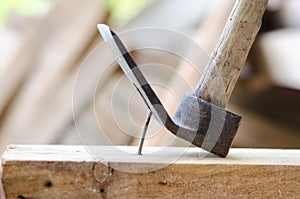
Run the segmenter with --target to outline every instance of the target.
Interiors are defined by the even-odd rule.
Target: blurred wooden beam
[[[37,27],[27,39],[19,54],[15,59],[15,63],[7,71],[0,80],[0,114],[6,109],[5,116],[5,120],[1,121],[0,147],[12,142],[17,143],[28,143],[30,139],[30,143],[48,143],[56,137],[57,120],[62,121],[52,113],[62,108],[59,106],[54,107],[50,105],[55,101],[60,90],[66,79],[73,69],[78,66],[81,56],[92,41],[97,31],[96,27],[97,23],[105,21],[107,14],[106,7],[97,0],[62,0],[57,2],[57,5],[42,19]],[[67,107],[72,107],[72,94],[69,99],[63,99],[68,102]],[[51,133],[39,134],[43,130],[49,130]],[[22,135],[25,131],[26,137]]]
[[[300,49],[300,30],[296,28],[294,29],[289,29],[274,31],[267,33],[262,34],[258,41],[258,44],[267,64],[259,67],[266,67],[267,70],[274,85],[279,85],[277,86],[298,90],[300,90],[300,77],[299,79],[300,71],[299,65],[300,61],[299,53]]]

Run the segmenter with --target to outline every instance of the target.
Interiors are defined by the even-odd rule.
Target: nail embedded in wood
[[[144,127],[141,135],[138,147],[138,153],[136,154],[141,155],[142,155],[142,150],[144,142],[146,135],[147,130],[149,125],[152,114],[152,113],[149,109],[149,112],[148,112]]]

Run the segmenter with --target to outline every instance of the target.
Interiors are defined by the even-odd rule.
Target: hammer
[[[201,148],[221,157],[225,157],[228,153],[234,137],[238,129],[242,117],[225,109],[235,85],[237,81],[250,49],[255,39],[261,24],[262,18],[268,2],[268,0],[237,0],[226,24],[223,32],[214,50],[202,76],[192,94],[185,95],[181,101],[173,119],[171,118],[158,97],[144,76],[120,39],[107,25],[102,24],[98,24],[98,29],[123,71],[136,88],[144,100],[150,111],[148,114],[145,126],[140,141],[138,154],[141,154],[144,138],[152,113],[158,122],[159,122],[173,134]]]

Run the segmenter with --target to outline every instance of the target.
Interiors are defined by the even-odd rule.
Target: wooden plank
[[[136,147],[88,146],[30,146],[20,145],[18,146],[10,146],[2,156],[3,176],[2,181],[7,198],[115,198],[205,198],[281,198],[295,198],[299,196],[300,192],[300,150],[258,149],[231,149],[228,157],[223,159],[210,155],[204,157],[206,153],[198,148],[187,148],[173,147],[164,149],[157,147],[148,147],[144,149],[146,155],[140,156],[135,155]],[[123,171],[130,169],[136,171],[140,169],[151,168],[158,165],[166,165],[162,169],[143,173],[132,173]],[[171,159],[178,159],[169,163]],[[91,155],[91,150],[96,157]],[[155,153],[148,152],[159,151]],[[129,151],[127,153],[121,151]]]

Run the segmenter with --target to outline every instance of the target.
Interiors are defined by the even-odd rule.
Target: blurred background
[[[99,23],[108,23],[117,33],[135,28],[152,27],[168,29],[186,36],[202,47],[203,51],[199,52],[179,41],[163,40],[164,45],[186,49],[188,56],[198,57],[197,68],[171,53],[151,50],[134,50],[132,54],[155,89],[172,116],[182,96],[187,93],[191,93],[199,78],[208,58],[203,52],[209,55],[217,42],[235,1],[231,0],[112,0],[1,0],[0,5],[0,150],[4,151],[6,144],[103,144],[136,145],[138,136],[142,129],[147,112],[146,106],[115,62],[109,65],[109,69],[103,74],[92,99],[84,92],[78,95],[76,101],[76,114],[73,113],[73,99],[77,74],[84,60],[102,67],[107,54],[96,50],[92,56],[88,56],[102,40],[95,27]],[[243,120],[233,145],[235,147],[286,148],[300,148],[300,55],[300,21],[300,0],[270,0],[261,30],[250,53],[230,102],[228,109],[243,116]],[[152,119],[149,130],[151,137],[146,140],[146,144],[163,146],[168,145],[187,145],[183,141],[177,140]],[[98,79],[92,79],[94,71],[88,71],[83,76],[83,87],[86,92],[95,88],[91,86]],[[126,45],[135,46],[134,41],[125,41]]]

